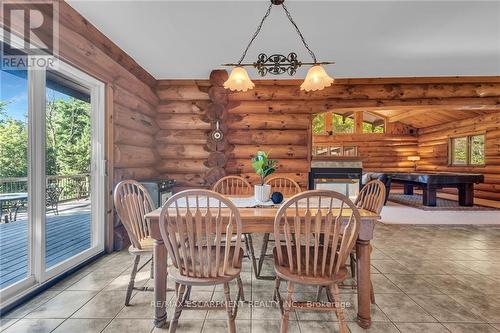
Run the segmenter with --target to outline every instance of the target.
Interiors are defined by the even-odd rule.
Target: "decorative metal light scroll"
[[[334,62],[318,62],[314,53],[310,48],[301,32],[284,3],[284,0],[271,0],[271,3],[256,30],[242,54],[238,62],[234,63],[222,64],[222,66],[241,67],[255,67],[260,75],[262,77],[268,74],[279,75],[286,73],[292,76],[296,73],[297,69],[303,65],[317,65],[334,64]],[[297,54],[293,51],[286,56],[281,54],[275,54],[268,56],[264,53],[260,53],[255,63],[242,63],[246,55],[248,50],[259,33],[265,20],[269,15],[273,5],[281,6],[285,12],[289,20],[295,29],[305,47],[313,60],[312,62],[302,62],[297,59]]]

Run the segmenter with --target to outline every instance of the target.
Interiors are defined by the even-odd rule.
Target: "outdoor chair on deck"
[[[159,218],[161,235],[173,264],[167,271],[176,284],[176,297],[175,310],[170,323],[169,333],[175,332],[177,327],[179,318],[183,310],[212,309],[225,309],[227,313],[228,329],[230,333],[236,333],[235,320],[239,302],[243,297],[243,286],[240,276],[243,253],[241,246],[241,232],[242,228],[239,211],[231,201],[220,194],[209,190],[188,190],[177,193],[168,200],[163,207]],[[198,305],[190,306],[189,304],[192,286],[215,286],[223,284],[225,303],[221,304]],[[229,283],[233,280],[237,281],[238,291],[235,302],[231,302]]]
[[[226,196],[249,196],[253,195],[253,189],[249,182],[243,178],[238,176],[225,176],[217,181],[213,186],[212,190],[218,193],[222,194]],[[252,236],[248,233],[244,233],[243,237],[245,244],[246,251],[248,256],[252,262],[254,272],[257,277],[257,263],[254,250]]]
[[[281,325],[281,333],[286,333],[288,329],[289,311],[294,308],[308,310],[329,311],[335,311],[338,319],[341,333],[347,333],[348,329],[344,316],[338,285],[348,277],[348,271],[345,264],[358,238],[360,219],[360,213],[354,204],[344,195],[333,191],[319,190],[313,190],[300,193],[292,197],[279,209],[275,218],[274,227],[275,247],[273,251],[276,281],[274,294],[282,312]],[[295,284],[323,287],[327,289],[328,303],[315,303],[292,300]],[[281,281],[287,281],[287,300],[282,299],[279,289]],[[343,209],[349,209],[353,212],[347,217],[342,217]],[[319,239],[324,239],[323,244]]]
[[[60,187],[56,184],[48,184],[47,188],[46,189],[46,203],[47,211],[53,210],[51,211],[53,211],[55,215],[59,215],[59,211],[58,209],[60,197],[64,189]]]
[[[301,192],[302,191],[300,187],[297,182],[290,178],[283,176],[275,176],[277,177],[272,177],[267,180],[265,184],[271,185],[271,192],[278,192],[282,193],[284,197],[290,197]],[[261,250],[259,258],[257,272],[256,274],[257,278],[261,278],[261,273],[264,260],[266,256],[270,233],[264,233],[263,240]]]
[[[117,184],[114,194],[114,204],[120,219],[126,230],[131,242],[129,249],[129,253],[134,256],[134,262],[127,290],[125,301],[125,305],[128,307],[133,290],[138,288],[134,288],[136,274],[151,261],[153,253],[153,240],[150,236],[150,227],[149,222],[143,217],[148,213],[155,209],[153,202],[146,188],[139,183],[133,180],[126,180]],[[147,258],[144,264],[138,268],[141,257]],[[151,263],[151,278],[153,278],[153,266]],[[140,290],[146,290],[142,287]]]

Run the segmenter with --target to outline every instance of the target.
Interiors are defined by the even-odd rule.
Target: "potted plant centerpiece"
[[[254,185],[254,191],[255,199],[260,202],[265,202],[269,200],[271,193],[271,186],[265,183],[265,179],[270,175],[275,172],[276,168],[276,161],[269,159],[269,154],[263,151],[258,151],[256,155],[252,160],[252,166],[260,177],[261,182],[260,185]]]

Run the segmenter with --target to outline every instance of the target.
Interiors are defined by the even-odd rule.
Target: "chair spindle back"
[[[150,236],[150,228],[149,221],[144,218],[145,215],[155,209],[155,207],[147,189],[141,184],[134,180],[124,180],[117,184],[114,193],[114,204],[119,217],[127,232],[133,246],[138,249],[142,249],[140,241]]]
[[[355,201],[355,204],[358,208],[363,209],[370,211],[374,213],[380,214],[384,203],[386,190],[385,185],[379,180],[373,180],[365,184]]]
[[[303,192],[292,197],[278,210],[274,224],[274,236],[279,265],[288,265],[290,270],[296,274],[314,277],[330,277],[338,272],[345,263],[356,241],[359,232],[360,214],[358,210],[348,197],[338,192],[323,190],[313,190]],[[282,250],[280,243],[284,238],[286,253]],[[345,213],[346,209],[350,209],[351,213],[347,215]]]
[[[239,176],[225,176],[216,182],[212,188],[212,190],[218,193],[225,195],[252,195],[252,187],[248,181],[243,178]]]
[[[241,246],[241,223],[239,211],[232,202],[220,194],[209,190],[186,190],[176,194],[167,200],[162,209],[160,216],[160,229],[163,240],[166,245],[174,265],[183,276],[205,278],[213,278],[223,276],[232,268],[236,268],[239,263],[239,257]],[[236,242],[231,242],[235,235]]]
[[[271,178],[266,181],[266,185],[267,184],[271,185],[272,191],[275,192],[280,192],[285,196],[289,196],[294,195],[301,192],[302,191],[300,187],[296,181],[287,177],[281,176],[277,176]]]

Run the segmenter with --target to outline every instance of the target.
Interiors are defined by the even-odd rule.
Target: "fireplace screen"
[[[358,168],[312,168],[309,177],[309,189],[324,189],[339,192],[349,197],[353,200],[357,197],[361,188],[362,169]]]

